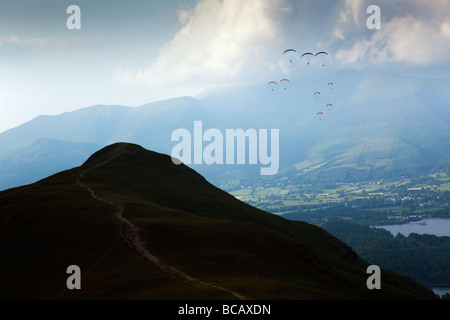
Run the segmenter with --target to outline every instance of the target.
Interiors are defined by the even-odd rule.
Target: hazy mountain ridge
[[[40,138],[58,139],[73,142],[93,143],[101,147],[119,141],[135,143],[159,152],[169,154],[176,143],[169,140],[174,129],[185,128],[193,132],[193,121],[202,120],[204,130],[211,128],[225,129],[252,128],[280,129],[280,170],[296,167],[308,180],[326,176],[331,180],[368,178],[386,174],[410,174],[439,167],[448,171],[446,158],[450,149],[450,78],[432,79],[409,78],[382,72],[366,73],[360,71],[344,70],[333,74],[324,73],[310,78],[293,76],[289,84],[273,92],[264,83],[260,85],[218,89],[203,93],[196,98],[182,97],[151,103],[138,107],[106,106],[95,106],[55,116],[42,116],[0,134],[0,159],[6,160],[14,150],[26,148]],[[259,166],[212,166],[202,165],[194,168],[218,185],[225,180],[259,174]],[[315,116],[318,111],[324,111],[324,117],[320,120]],[[313,92],[321,90],[320,100],[315,99]],[[327,103],[334,104],[331,111],[324,108]],[[334,82],[333,88],[326,87],[328,82]]]
[[[26,147],[11,152],[7,158],[0,160],[0,189],[5,189],[31,183],[53,174],[71,167],[79,166],[88,156],[100,148],[98,145],[91,143],[77,143],[68,141],[44,138],[41,138]]]

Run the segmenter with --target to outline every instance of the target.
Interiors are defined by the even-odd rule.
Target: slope
[[[248,298],[253,299],[434,299],[433,294],[411,280],[388,271],[382,271],[383,290],[370,291],[366,287],[366,264],[348,246],[321,229],[301,222],[289,221],[246,205],[207,182],[204,178],[184,165],[175,165],[168,156],[148,151],[137,145],[118,143],[102,149],[91,156],[82,166],[59,173],[34,184],[0,192],[0,249],[3,255],[0,284],[2,298],[33,299],[224,299]],[[66,268],[74,263],[82,269],[82,289],[74,291],[65,289]]]

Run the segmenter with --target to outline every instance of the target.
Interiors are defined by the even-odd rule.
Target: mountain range
[[[151,103],[137,107],[97,105],[53,116],[40,116],[15,128],[0,133],[0,190],[34,182],[51,174],[80,164],[90,152],[116,142],[130,142],[169,155],[176,142],[170,140],[172,132],[181,127],[192,132],[194,121],[202,121],[204,129],[215,128],[223,132],[227,129],[280,129],[280,171],[294,172],[307,180],[327,179],[337,181],[345,181],[414,174],[432,170],[450,170],[450,78],[430,79],[407,77],[385,72],[366,72],[354,70],[343,70],[335,73],[327,72],[307,76],[295,75],[274,90],[267,86],[269,79],[259,85],[230,87],[210,90],[195,97],[181,97]],[[189,165],[216,185],[245,178],[258,176],[260,165],[204,165]],[[323,116],[318,117],[317,112],[323,112]]]
[[[6,299],[277,299],[435,299],[434,294],[410,279],[386,270],[381,271],[381,290],[369,290],[366,285],[368,262],[362,261],[349,246],[320,228],[300,221],[291,221],[249,206],[213,185],[195,171],[182,164],[175,165],[170,156],[147,150],[135,144],[115,143],[95,152],[82,165],[58,173],[32,184],[0,192],[0,249],[2,253],[2,262],[0,266],[0,298]],[[65,283],[70,276],[65,270],[74,264],[81,269],[81,289],[69,290]]]

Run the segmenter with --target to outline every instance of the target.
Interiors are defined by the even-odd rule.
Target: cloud
[[[337,60],[346,65],[358,63],[362,63],[374,65],[381,65],[387,63],[403,63],[407,65],[412,65],[425,66],[445,62],[450,62],[450,43],[448,33],[447,24],[431,24],[425,21],[417,19],[411,16],[400,18],[394,18],[389,22],[384,24],[381,30],[377,31],[370,39],[355,42],[351,48],[339,50],[336,55]]]
[[[19,39],[18,37],[10,35],[7,39],[0,39],[0,45],[5,44],[17,47],[38,47],[43,48],[41,47],[56,46],[62,46],[67,45],[68,42],[67,39],[54,37],[38,37],[26,39]]]
[[[182,27],[162,49],[156,61],[140,69],[118,69],[114,74],[114,81],[124,87],[145,86],[156,91],[168,84],[180,91],[182,85],[188,94],[194,94],[207,86],[234,83],[244,83],[271,80],[271,75],[287,72],[280,56],[281,52],[288,47],[295,46],[304,50],[323,50],[332,52],[334,66],[341,67],[357,64],[361,66],[382,66],[389,68],[390,63],[406,66],[427,66],[450,61],[450,13],[448,0],[436,0],[431,3],[425,0],[378,0],[381,10],[382,30],[369,30],[365,23],[370,15],[365,11],[374,2],[370,0],[336,0],[332,1],[312,0],[200,0],[194,8],[177,10],[178,19]]]
[[[331,40],[344,41],[349,37],[351,40],[352,34],[361,34],[361,30],[364,31],[366,15],[366,8],[370,5],[368,0],[344,0],[340,6],[338,17],[333,30]]]
[[[282,27],[279,22],[284,16],[289,14],[289,10],[281,0],[248,0],[244,1],[236,0],[201,0],[193,9],[177,11],[179,20],[183,25],[170,42],[160,49],[160,55],[156,62],[147,69],[135,70],[117,70],[114,78],[122,83],[136,84],[144,82],[151,86],[156,86],[162,82],[175,84],[183,82],[218,84],[233,81],[250,81],[260,76],[262,70],[269,72],[275,68],[277,63],[277,56],[282,48],[283,40],[280,36]],[[273,49],[279,47],[278,51]]]
[[[408,2],[409,6],[405,6],[406,10],[399,10],[395,7],[401,2],[406,5],[406,1],[396,1],[394,7],[388,4],[380,5],[382,17],[382,25],[380,30],[369,31],[349,17],[356,17],[351,14],[354,10],[354,1],[346,1],[347,8],[341,11],[341,17],[333,33],[335,43],[344,40],[347,44],[343,44],[336,54],[336,60],[343,65],[363,64],[368,65],[381,65],[391,63],[400,63],[405,65],[428,66],[435,64],[450,62],[450,43],[449,39],[450,29],[450,14],[449,1],[426,2],[422,0],[412,0]],[[355,32],[356,28],[360,31]]]
[[[9,36],[9,38],[4,39],[0,38],[0,45],[7,44],[15,44],[19,42],[19,39],[15,36]]]
[[[61,48],[65,49],[70,48],[78,48],[78,49],[82,46],[106,45],[118,39],[114,36],[86,36],[66,37],[60,36],[56,37],[39,37],[21,38],[12,35],[7,38],[0,38],[0,45],[7,45],[11,48],[20,49],[40,49],[49,50]]]
[[[450,38],[450,21],[446,22],[441,25],[441,31],[442,35],[444,35],[446,37]]]
[[[346,23],[351,21],[354,25],[359,26],[361,25],[361,18],[364,12],[363,6],[365,1],[359,0],[346,0],[345,2],[345,6],[346,10],[341,12],[341,14],[340,18],[342,22]]]

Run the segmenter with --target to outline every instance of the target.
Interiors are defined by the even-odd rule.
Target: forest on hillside
[[[365,260],[370,263],[395,272],[402,274],[411,278],[428,287],[437,286],[450,286],[450,237],[433,235],[412,233],[407,237],[399,233],[394,237],[389,231],[379,228],[373,228],[344,221],[332,221],[321,225],[321,227],[348,244]]]

